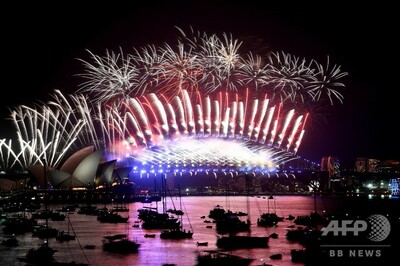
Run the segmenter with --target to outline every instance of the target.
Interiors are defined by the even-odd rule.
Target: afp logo
[[[322,236],[326,236],[331,233],[335,236],[346,236],[349,234],[353,236],[357,236],[361,233],[367,232],[367,238],[372,241],[377,242],[383,241],[389,236],[391,228],[389,220],[384,216],[379,214],[375,214],[370,216],[365,220],[333,220],[325,227],[321,229],[322,233]]]

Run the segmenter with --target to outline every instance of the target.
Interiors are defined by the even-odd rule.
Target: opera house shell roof
[[[45,188],[46,180],[51,187],[58,189],[74,189],[72,188],[92,189],[104,185],[109,185],[115,181],[119,181],[117,177],[119,172],[123,171],[127,172],[127,169],[123,169],[114,173],[116,165],[116,160],[105,162],[102,161],[103,150],[94,151],[94,146],[89,146],[77,151],[68,158],[60,168],[59,170],[48,168],[44,176],[44,165],[32,165],[29,169],[39,188]],[[130,168],[128,172],[129,175]]]

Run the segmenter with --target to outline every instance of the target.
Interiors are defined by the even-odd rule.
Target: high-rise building
[[[380,161],[376,159],[367,158],[363,157],[360,157],[356,159],[356,165],[355,163],[356,168],[356,172],[365,173],[369,173],[376,172],[377,168],[378,164],[379,166]]]
[[[340,176],[340,163],[338,158],[333,156],[325,156],[322,158],[321,165],[321,170],[323,171],[327,171],[329,175],[330,178],[335,178]]]

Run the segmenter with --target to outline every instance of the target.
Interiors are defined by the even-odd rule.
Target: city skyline
[[[172,4],[144,4],[114,13],[100,7],[66,6],[62,11],[56,8],[48,14],[34,8],[31,12],[24,8],[15,8],[14,16],[5,18],[7,40],[3,50],[6,54],[6,64],[10,68],[3,74],[5,79],[18,81],[7,83],[12,95],[2,100],[2,111],[3,117],[8,115],[8,107],[22,104],[29,105],[36,101],[49,101],[48,95],[55,89],[59,89],[65,93],[73,92],[80,81],[75,75],[82,72],[82,65],[76,58],[87,58],[87,49],[103,55],[106,50],[118,51],[120,46],[127,54],[132,47],[140,47],[151,43],[160,44],[173,40],[176,36],[176,26],[214,33],[228,32],[247,43],[251,40],[249,50],[264,51],[282,51],[290,53],[301,58],[314,59],[324,64],[328,55],[332,65],[340,65],[342,70],[350,74],[345,79],[344,104],[335,104],[326,114],[324,109],[319,119],[311,122],[312,126],[306,133],[299,155],[305,158],[318,161],[324,156],[336,156],[346,165],[354,165],[356,157],[369,157],[379,159],[399,159],[399,145],[393,125],[399,112],[395,108],[390,79],[391,61],[385,53],[390,54],[390,33],[392,17],[388,16],[378,22],[372,14],[373,7],[366,7],[355,10],[349,9],[344,10],[338,6],[324,7],[293,6],[287,7],[277,5],[271,7],[268,11],[255,4],[232,4],[222,1],[213,5],[191,6]],[[379,7],[376,12],[390,11],[390,7]],[[372,48],[376,50],[376,54],[368,54]],[[0,134],[1,139],[9,134]],[[19,21],[23,24],[17,25],[15,21]]]

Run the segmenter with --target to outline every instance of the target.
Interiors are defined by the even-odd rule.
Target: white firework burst
[[[204,32],[196,32],[191,28],[191,34],[186,34],[182,29],[177,28],[181,35],[176,46],[165,44],[161,46],[150,45],[141,49],[134,48],[133,55],[124,56],[122,52],[116,53],[106,52],[105,58],[91,54],[95,64],[82,60],[87,73],[78,75],[88,80],[83,83],[80,92],[88,93],[95,102],[105,102],[143,95],[150,92],[159,92],[172,97],[179,94],[182,89],[191,92],[200,91],[207,94],[219,91],[232,91],[241,92],[248,88],[261,93],[271,95],[279,101],[303,102],[308,101],[321,101],[326,97],[332,105],[335,99],[342,103],[343,96],[340,90],[345,86],[339,81],[349,73],[341,71],[340,66],[330,67],[329,58],[325,68],[315,60],[308,60],[283,52],[270,52],[264,58],[260,55],[249,53],[242,56],[239,51],[242,44],[230,34],[223,33],[221,38],[215,34],[209,35]]]
[[[139,83],[138,77],[139,72],[136,66],[132,62],[132,56],[130,55],[124,56],[123,52],[117,53],[106,51],[106,56],[102,57],[93,54],[92,52],[88,51],[92,57],[94,63],[93,63],[79,59],[83,64],[87,72],[77,75],[88,80],[82,83],[77,92],[86,93],[90,94],[90,96],[93,102],[109,102],[113,100],[119,100],[128,97],[135,96]]]
[[[315,61],[313,61],[316,66],[317,70],[313,80],[306,84],[307,86],[306,88],[309,92],[312,97],[315,101],[320,101],[324,94],[329,100],[332,106],[333,104],[333,99],[337,99],[342,103],[344,98],[343,94],[338,90],[345,87],[344,83],[338,81],[347,75],[347,72],[342,72],[340,66],[336,65],[331,66],[329,61],[329,57],[328,55],[325,69],[321,64],[320,64]]]

